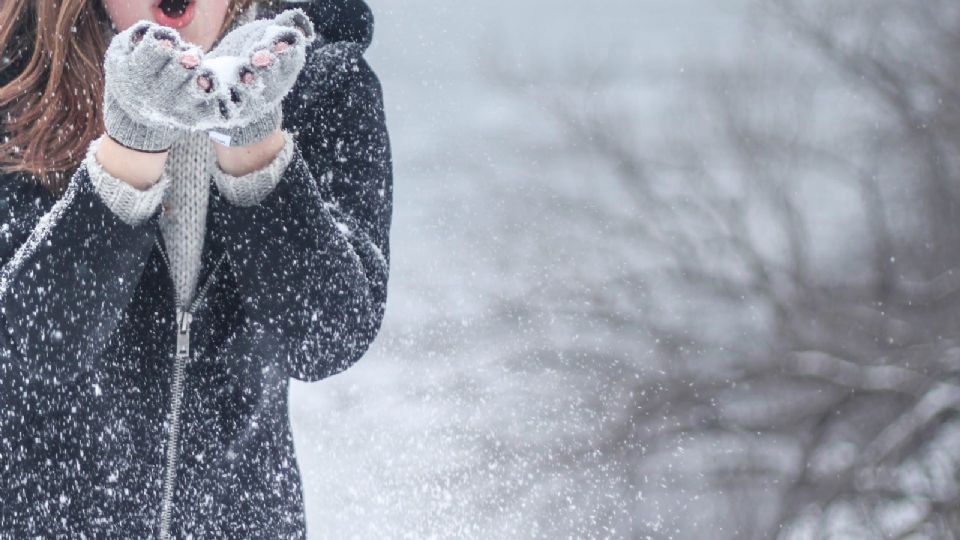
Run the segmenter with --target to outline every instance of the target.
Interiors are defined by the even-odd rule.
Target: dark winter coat
[[[199,288],[208,287],[195,307],[183,379],[178,454],[170,519],[172,538],[304,538],[305,524],[301,485],[288,416],[288,378],[314,382],[347,369],[366,351],[381,327],[387,291],[392,191],[392,167],[380,83],[362,55],[372,36],[372,16],[362,0],[319,0],[312,3],[288,3],[306,9],[328,46],[313,45],[298,83],[283,103],[284,127],[296,136],[295,156],[274,191],[259,205],[245,208],[229,204],[212,182]],[[101,202],[82,164],[59,199],[20,175],[0,176],[0,538],[152,538],[158,533],[164,485],[177,338],[174,286],[165,262],[157,212],[141,226],[126,225]]]

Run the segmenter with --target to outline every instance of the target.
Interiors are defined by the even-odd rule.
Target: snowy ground
[[[395,208],[392,237],[392,267],[386,324],[372,351],[351,370],[317,384],[295,383],[292,389],[292,418],[304,480],[310,538],[444,538],[625,537],[628,531],[597,530],[598,513],[627,511],[610,488],[616,481],[603,471],[564,466],[539,450],[560,435],[575,437],[590,431],[590,418],[576,407],[584,388],[569,387],[562,376],[519,371],[502,364],[553,339],[545,327],[512,320],[494,306],[519,297],[540,279],[553,279],[534,261],[503,267],[502,252],[523,242],[541,242],[539,235],[521,227],[506,237],[498,225],[535,220],[535,208],[496,199],[505,182],[530,182],[530,195],[548,197],[550,178],[538,178],[535,165],[518,171],[515,140],[536,139],[544,128],[531,106],[510,88],[490,81],[486,67],[492,62],[562,64],[565,58],[615,58],[642,66],[651,79],[626,81],[626,91],[638,93],[639,116],[660,117],[670,96],[671,80],[683,77],[687,65],[730,54],[742,44],[740,2],[699,0],[541,0],[462,2],[369,0],[377,18],[376,39],[367,57],[383,81],[395,162]],[[566,260],[572,271],[590,272],[590,261],[573,253]],[[551,222],[558,232],[564,223]]]

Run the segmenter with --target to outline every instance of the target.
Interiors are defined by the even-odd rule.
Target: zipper
[[[190,344],[190,334],[194,313],[204,299],[209,288],[215,280],[217,271],[228,253],[223,254],[215,265],[203,286],[190,306],[186,308],[179,296],[168,257],[160,242],[159,230],[156,242],[171,279],[176,307],[176,345],[169,411],[170,426],[165,449],[165,472],[163,482],[163,492],[159,540],[166,540],[170,538],[170,531],[173,497],[176,478],[176,469],[179,451],[179,438],[180,418],[186,361],[191,357]]]

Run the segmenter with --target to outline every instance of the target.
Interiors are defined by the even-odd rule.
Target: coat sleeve
[[[107,206],[92,182],[85,165],[80,165],[71,178],[64,194],[59,199],[31,180],[12,174],[0,176],[0,318],[6,352],[14,358],[51,373],[69,373],[92,365],[91,360],[102,352],[126,311],[143,270],[156,236],[159,206],[149,219],[134,226],[123,221]]]
[[[363,355],[379,332],[385,309],[389,264],[389,231],[392,209],[392,163],[379,80],[363,58],[362,49],[343,41],[312,51],[301,77],[284,104],[284,128],[294,133],[293,155],[275,186],[259,204],[247,206],[233,204],[216,189],[212,191],[211,206],[215,231],[227,252],[237,283],[245,314],[244,345],[259,349],[262,357],[275,358],[284,375],[306,381],[316,381],[347,369]]]

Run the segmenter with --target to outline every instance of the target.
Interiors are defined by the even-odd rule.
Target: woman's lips
[[[190,24],[194,18],[195,12],[195,0],[190,0],[183,12],[178,17],[172,17],[166,14],[160,6],[162,2],[155,2],[151,9],[155,20],[158,24],[175,29],[180,29]]]

